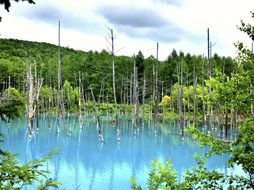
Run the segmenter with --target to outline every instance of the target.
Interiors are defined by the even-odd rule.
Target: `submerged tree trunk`
[[[33,109],[33,104],[34,100],[33,93],[33,78],[31,70],[31,66],[29,63],[29,66],[27,74],[27,78],[28,94],[28,102],[27,109],[28,125],[29,135],[32,135],[33,131],[33,118],[34,114]]]
[[[116,93],[115,72],[115,50],[114,43],[115,35],[113,31],[113,29],[108,28],[110,32],[109,36],[110,36],[111,49],[112,61],[112,72],[113,88],[113,92],[115,108],[116,109],[115,114],[115,121],[117,133],[117,136],[120,135],[120,129],[118,125],[118,111],[117,102]]]
[[[138,76],[137,78],[138,74],[136,65],[135,54],[134,56],[134,60],[133,73],[134,71],[133,78],[133,104],[134,102],[133,113],[132,123],[134,130],[134,135],[136,134],[137,126],[137,120],[139,112],[139,102],[138,93],[139,95],[138,90]]]
[[[197,101],[196,94],[197,80],[196,72],[196,68],[194,65],[194,79],[193,90],[193,94],[194,98],[193,96],[194,102],[194,106],[193,104],[194,108],[194,116],[193,114],[194,118],[193,116],[193,122],[195,126],[196,124],[196,114],[197,110],[196,112],[197,105],[196,107]]]
[[[156,57],[155,70],[155,117],[157,117],[158,113],[158,52],[159,44],[157,43],[156,53]]]
[[[27,78],[28,96],[27,114],[28,121],[28,125],[29,135],[32,136],[33,132],[33,120],[34,114],[36,110],[37,103],[39,98],[39,94],[42,86],[43,80],[44,79],[37,80],[36,83],[37,88],[34,93],[34,80],[32,74],[31,66],[29,63],[27,74]]]
[[[78,97],[79,95],[78,99],[79,113],[79,119],[80,127],[82,127],[83,120],[82,119],[82,114],[83,116],[82,111],[82,106],[81,102],[82,104],[81,99],[81,75],[79,71],[79,86],[78,91],[79,89],[79,93]]]
[[[180,132],[183,137],[184,133],[184,124],[183,107],[183,92],[182,90],[183,76],[182,61],[182,59],[178,65],[177,69],[178,83],[178,100],[177,98],[178,110],[179,121],[180,131],[182,132]]]
[[[143,86],[142,101],[142,126],[144,126],[144,121],[145,107],[145,97],[146,89],[146,85],[145,72],[144,74],[143,82]]]
[[[202,62],[202,127],[204,130],[206,123],[206,116],[205,111],[206,113],[206,108],[204,100],[204,95],[205,97],[204,90],[204,83],[205,73],[204,62],[203,60]],[[203,59],[204,61],[204,56],[203,55]]]
[[[155,105],[154,106],[154,120],[153,118],[154,125],[154,132],[156,135],[157,131],[157,127],[158,111],[159,111],[158,108],[158,68],[157,70],[158,64],[158,53],[159,45],[157,42],[156,47],[156,59],[154,64],[153,65],[153,100]]]
[[[225,130],[225,141],[227,139],[228,127],[228,114],[226,109],[226,114],[225,123],[225,127],[224,125],[225,129],[224,132]]]
[[[101,142],[103,143],[105,142],[104,139],[102,130],[100,122],[99,114],[99,110],[96,103],[95,97],[93,91],[94,90],[90,87],[91,92],[93,100],[94,106],[96,111],[96,115],[97,125],[98,136]]]

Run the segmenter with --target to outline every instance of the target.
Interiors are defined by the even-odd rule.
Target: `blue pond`
[[[45,168],[51,172],[50,177],[57,179],[63,184],[63,188],[70,189],[78,189],[82,190],[91,189],[99,190],[106,189],[130,189],[130,176],[136,176],[138,184],[146,188],[146,182],[151,164],[151,160],[156,159],[163,161],[170,160],[180,179],[184,169],[192,167],[196,165],[193,157],[194,153],[202,154],[207,150],[204,148],[200,148],[190,137],[186,136],[182,138],[179,133],[175,123],[160,123],[157,128],[157,134],[154,133],[154,125],[147,123],[140,125],[136,135],[133,134],[133,128],[131,125],[131,120],[126,117],[121,118],[119,124],[121,132],[121,140],[117,141],[116,129],[113,124],[102,118],[101,124],[105,142],[103,145],[98,138],[95,120],[94,117],[85,117],[81,127],[76,117],[71,117],[65,120],[61,127],[60,133],[57,133],[56,124],[56,119],[53,117],[40,117],[38,121],[39,129],[30,140],[27,134],[27,122],[24,120],[17,120],[13,121],[9,124],[0,121],[0,132],[4,134],[4,143],[0,144],[1,148],[6,149],[18,154],[18,159],[23,162],[38,158],[46,154],[56,147],[61,151],[45,163]],[[221,170],[226,172],[225,165],[228,155],[211,158],[206,164],[208,168]],[[36,121],[34,125],[36,128]]]

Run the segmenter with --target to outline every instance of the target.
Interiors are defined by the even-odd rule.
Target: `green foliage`
[[[149,190],[162,189],[201,189],[199,190],[208,189],[223,189],[226,187],[231,190],[246,189],[246,190],[254,188],[254,135],[254,118],[244,121],[239,130],[239,136],[235,142],[229,143],[216,139],[210,135],[203,134],[194,127],[188,128],[187,132],[191,134],[194,139],[198,141],[201,146],[207,146],[211,148],[206,154],[206,156],[219,155],[229,153],[231,156],[228,162],[228,167],[234,168],[235,166],[239,166],[245,171],[246,175],[244,176],[240,176],[236,174],[230,174],[224,173],[214,170],[208,170],[205,166],[205,162],[204,158],[194,154],[194,156],[198,166],[190,170],[186,170],[181,181],[177,181],[176,177],[176,173],[172,170],[170,162],[168,160],[164,165],[157,161],[153,161],[147,184]],[[132,189],[142,190],[141,186],[137,186],[135,179],[131,177],[131,185]]]
[[[138,79],[141,79],[139,78],[143,77],[144,71],[144,57],[141,51],[139,51],[136,57],[136,63],[138,75]]]
[[[199,132],[198,129],[193,126],[191,128],[191,126],[186,129],[186,132],[192,135],[193,139],[197,140],[201,146],[209,146],[211,150],[206,153],[207,156],[211,156],[215,154],[219,154],[230,153],[231,151],[229,144],[226,143],[218,139],[216,139],[210,134],[204,134]]]
[[[171,121],[176,120],[178,116],[177,113],[176,113],[172,111],[167,111],[169,112],[164,113],[164,118],[167,120]]]
[[[0,97],[0,118],[4,120],[8,119],[12,119],[16,117],[21,117],[24,112],[25,108],[24,104],[24,100],[19,92],[19,91],[14,88],[9,88],[5,90],[2,97]]]
[[[206,81],[206,86],[211,89],[211,93],[207,93],[204,98],[204,102],[212,108],[218,106],[223,110],[227,112],[231,109],[233,109],[241,113],[246,113],[249,108],[249,106],[253,100],[253,95],[250,91],[249,87],[251,82],[248,72],[236,73],[231,74],[231,76],[227,76],[223,75],[219,72],[217,72],[215,76]]]
[[[172,166],[170,162],[168,160],[165,164],[165,165],[162,164],[158,161],[152,161],[151,171],[149,172],[149,176],[147,184],[149,190],[170,190],[179,189],[177,190],[185,189],[183,184],[179,183],[177,183],[177,178],[176,174],[172,168]],[[134,190],[142,190],[142,187],[138,185],[137,185],[136,181],[134,177],[131,177],[131,181],[130,179],[131,184],[131,188]]]
[[[131,189],[136,190],[142,190],[141,186],[137,185],[136,180],[134,177],[131,177],[130,180],[131,185]]]
[[[177,179],[176,173],[172,170],[172,166],[170,162],[168,161],[166,162],[164,166],[159,162],[157,161],[152,161],[152,165],[151,170],[149,174],[148,184],[148,188],[151,190],[163,189],[163,187],[167,187],[167,189],[177,189],[176,183]]]
[[[236,162],[236,164],[241,165],[244,171],[249,174],[250,178],[251,180],[252,178],[252,184],[254,188],[253,176],[254,178],[254,161],[253,163],[254,157],[254,118],[249,118],[251,119],[247,119],[240,127],[239,130],[239,134],[237,139],[231,146],[231,150],[232,156],[229,161],[230,166],[233,166]]]
[[[192,112],[194,109],[194,89],[193,85],[188,86],[184,85],[182,87],[182,93],[183,91],[182,97],[183,105],[187,107],[187,111],[190,112]],[[196,106],[200,109],[198,110],[202,110],[202,102],[203,98],[202,91],[202,86],[198,85],[196,87]],[[175,83],[173,87],[172,96],[170,97],[175,109],[177,109],[178,93],[178,89],[179,87],[178,83]],[[204,93],[207,94],[207,87],[204,88]]]
[[[57,187],[61,184],[60,183],[56,181],[49,178],[48,177],[49,172],[46,170],[42,169],[43,165],[43,163],[53,156],[52,155],[56,153],[56,151],[53,151],[46,156],[40,159],[28,162],[29,163],[22,164],[18,162],[15,155],[7,151],[0,150],[0,189],[5,190],[20,190],[28,186],[32,185],[36,182],[39,184],[37,188],[37,190],[46,190],[50,188],[51,187]]]
[[[50,87],[53,93],[57,88],[57,46],[45,43],[29,42],[20,40],[4,39],[0,39],[0,90],[6,87],[6,82],[10,75],[11,85],[20,91],[24,91],[26,87],[24,79],[26,74],[27,63],[36,61],[36,67],[38,75],[44,78],[44,82],[43,87]],[[92,51],[84,52],[62,47],[61,49],[62,69],[62,81],[68,81],[70,86],[74,89],[79,86],[79,72],[81,80],[83,96],[92,101],[89,86],[93,87],[93,89],[96,100],[107,100],[112,103],[113,102],[112,83],[112,64],[111,55],[104,50],[100,52]],[[193,75],[194,66],[195,66],[199,81],[201,78],[201,63],[206,61],[202,57],[188,54],[184,55],[181,51],[180,55],[173,49],[167,60],[161,61],[158,65],[158,81],[164,81],[164,93],[172,97],[170,90],[177,80],[177,66],[180,60],[182,60],[184,69],[184,81],[190,80]],[[125,89],[125,96],[129,98],[128,94],[130,86],[130,78],[133,71],[133,58],[125,56],[116,56],[115,64],[116,74],[116,84],[117,102],[123,103],[123,92]],[[137,53],[136,62],[138,69],[138,81],[140,86],[145,76],[146,82],[146,102],[150,101],[152,93],[153,81],[152,70],[156,59],[152,56],[145,59],[141,51]],[[223,58],[219,57],[215,61],[218,68],[220,71]],[[56,106],[56,101],[52,101],[50,106]],[[233,68],[234,64],[229,64],[226,68]],[[77,106],[76,99],[71,105]],[[28,53],[25,57],[24,47]],[[45,101],[48,101],[46,96],[43,96]],[[65,95],[65,104],[68,97]],[[161,85],[159,82],[159,90]],[[51,95],[56,95],[55,93]]]
[[[202,146],[209,146],[210,150],[207,155],[209,156],[217,154],[218,155],[226,153],[230,153],[231,157],[228,161],[228,167],[232,167],[239,166],[245,171],[246,175],[245,177],[243,176],[221,174],[220,179],[222,179],[223,185],[227,184],[230,188],[234,189],[238,189],[240,187],[244,189],[250,189],[254,188],[254,161],[253,163],[254,157],[254,139],[253,135],[254,129],[254,118],[246,120],[239,128],[239,133],[238,137],[236,141],[231,143],[227,143],[220,140],[215,139],[210,135],[203,134],[193,127],[189,128],[188,131],[200,144]],[[219,174],[218,172],[211,171],[212,176],[218,176]],[[219,179],[215,178],[214,183]]]
[[[170,105],[171,97],[167,95],[165,95],[162,99],[162,100],[159,105],[160,106],[165,107],[169,107]]]

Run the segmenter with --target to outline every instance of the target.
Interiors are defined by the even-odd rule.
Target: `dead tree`
[[[205,120],[206,122],[206,116],[205,111],[206,113],[206,108],[204,100],[205,93],[204,90],[205,71],[204,60],[204,56],[203,54],[202,65],[202,110],[203,114],[202,115],[202,127],[206,128],[205,127],[206,123]]]
[[[60,129],[60,120],[62,119],[64,110],[62,102],[62,86],[61,69],[61,55],[60,38],[60,21],[59,19],[58,26],[58,85],[57,102],[57,118],[58,128],[57,130],[59,133]]]
[[[78,101],[79,111],[79,122],[81,127],[82,125],[82,121],[83,123],[82,118],[82,114],[83,116],[82,111],[82,107],[80,106],[82,106],[81,102],[82,104],[81,99],[81,75],[79,70],[79,89],[78,87],[79,93]]]
[[[114,41],[116,37],[116,34],[114,34],[113,29],[107,27],[109,31],[108,35],[108,39],[107,37],[106,39],[111,47],[110,50],[109,50],[112,56],[112,72],[113,88],[113,94],[115,106],[117,103],[116,95],[115,82],[115,52]]]
[[[158,57],[158,51],[159,45],[157,42],[156,52],[156,56],[155,71],[155,116],[157,116],[158,112],[158,60],[159,62]]]
[[[215,44],[212,44],[211,40],[210,42],[210,36],[209,27],[207,30],[207,45],[208,61],[208,75],[210,79],[212,76],[212,64],[211,60],[212,52],[212,46]],[[211,111],[213,111],[211,107],[208,106],[207,108],[208,110],[208,130],[209,132],[211,128],[212,114],[213,112]],[[208,88],[208,94],[212,93],[211,92],[211,88]]]
[[[116,95],[115,74],[115,52],[114,41],[116,37],[116,34],[114,34],[113,29],[111,29],[107,27],[109,31],[109,35],[108,35],[110,39],[109,41],[107,38],[106,38],[111,47],[110,52],[112,56],[112,72],[113,88],[113,92],[115,108],[116,110],[115,121],[117,133],[117,135],[120,135],[120,129],[118,125],[118,113],[117,102]]]
[[[34,79],[32,75],[32,73],[31,64],[29,63],[27,74],[27,79],[28,97],[27,113],[28,125],[29,135],[32,136],[33,132],[33,120],[34,114],[36,110],[36,106],[38,101],[41,88],[42,87],[43,79],[38,79],[36,82],[35,80],[37,88],[34,91]]]
[[[178,112],[180,123],[179,121],[180,125],[181,134],[183,137],[184,133],[184,122],[183,109],[182,111],[183,107],[183,101],[182,103],[183,95],[182,87],[183,79],[183,72],[182,65],[182,61],[181,59],[178,65],[177,71],[178,79],[178,102],[177,100],[178,106]]]
[[[193,85],[193,97],[194,103],[193,101],[194,106],[193,104],[194,108],[193,121],[194,125],[196,125],[196,114],[197,110],[196,112],[197,106],[197,96],[196,92],[197,84],[196,67],[194,65],[194,70]]]
[[[104,139],[101,126],[100,122],[99,113],[99,108],[97,106],[95,98],[92,87],[90,87],[91,93],[93,100],[94,105],[96,112],[97,126],[98,136],[101,142],[104,143]]]
[[[154,125],[155,127],[154,132],[156,135],[157,131],[157,125],[158,109],[158,61],[159,63],[158,56],[158,51],[159,45],[157,42],[156,47],[156,59],[154,64],[153,65],[153,78],[154,82],[153,95],[153,100],[155,104],[154,111]]]
[[[144,126],[144,120],[145,106],[145,101],[146,89],[146,85],[145,72],[144,74],[143,81],[143,85],[142,100],[142,126]]]
[[[139,114],[139,102],[138,93],[139,95],[138,88],[138,74],[136,64],[135,56],[134,54],[134,58],[133,75],[133,104],[134,102],[133,113],[132,123],[134,130],[134,134],[136,134],[137,123],[137,119]]]

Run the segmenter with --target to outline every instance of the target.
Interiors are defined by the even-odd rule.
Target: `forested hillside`
[[[11,39],[0,39],[0,88],[2,92],[10,86],[14,87],[23,93],[26,91],[26,76],[28,63],[32,64],[32,70],[37,72],[38,77],[44,78],[42,93],[47,99],[47,89],[51,87],[52,90],[57,88],[57,61],[58,57],[57,52],[57,46],[46,43],[31,42]],[[106,101],[113,102],[112,81],[112,56],[104,50],[102,52],[92,51],[86,52],[78,51],[68,48],[61,48],[62,80],[63,86],[67,88],[69,82],[72,89],[81,86],[85,101],[92,100],[89,87],[92,87],[97,101]],[[152,95],[154,83],[153,68],[157,63],[158,73],[158,99],[161,100],[162,96],[172,94],[174,84],[178,81],[179,71],[181,66],[183,86],[193,85],[194,74],[197,76],[197,83],[201,84],[203,79],[208,79],[208,64],[207,59],[200,56],[186,54],[172,50],[169,54],[168,59],[164,61],[157,61],[153,55],[145,60],[141,51],[137,53],[135,59],[138,70],[139,92],[140,100],[142,96],[144,78],[146,81],[145,100],[149,101]],[[130,102],[133,73],[134,57],[120,56],[116,56],[115,62],[116,76],[116,93],[118,103],[126,103]],[[236,68],[236,65],[230,57],[221,57],[216,54],[211,58],[212,70],[212,74],[219,70],[229,76]],[[79,78],[81,82],[79,85]]]

